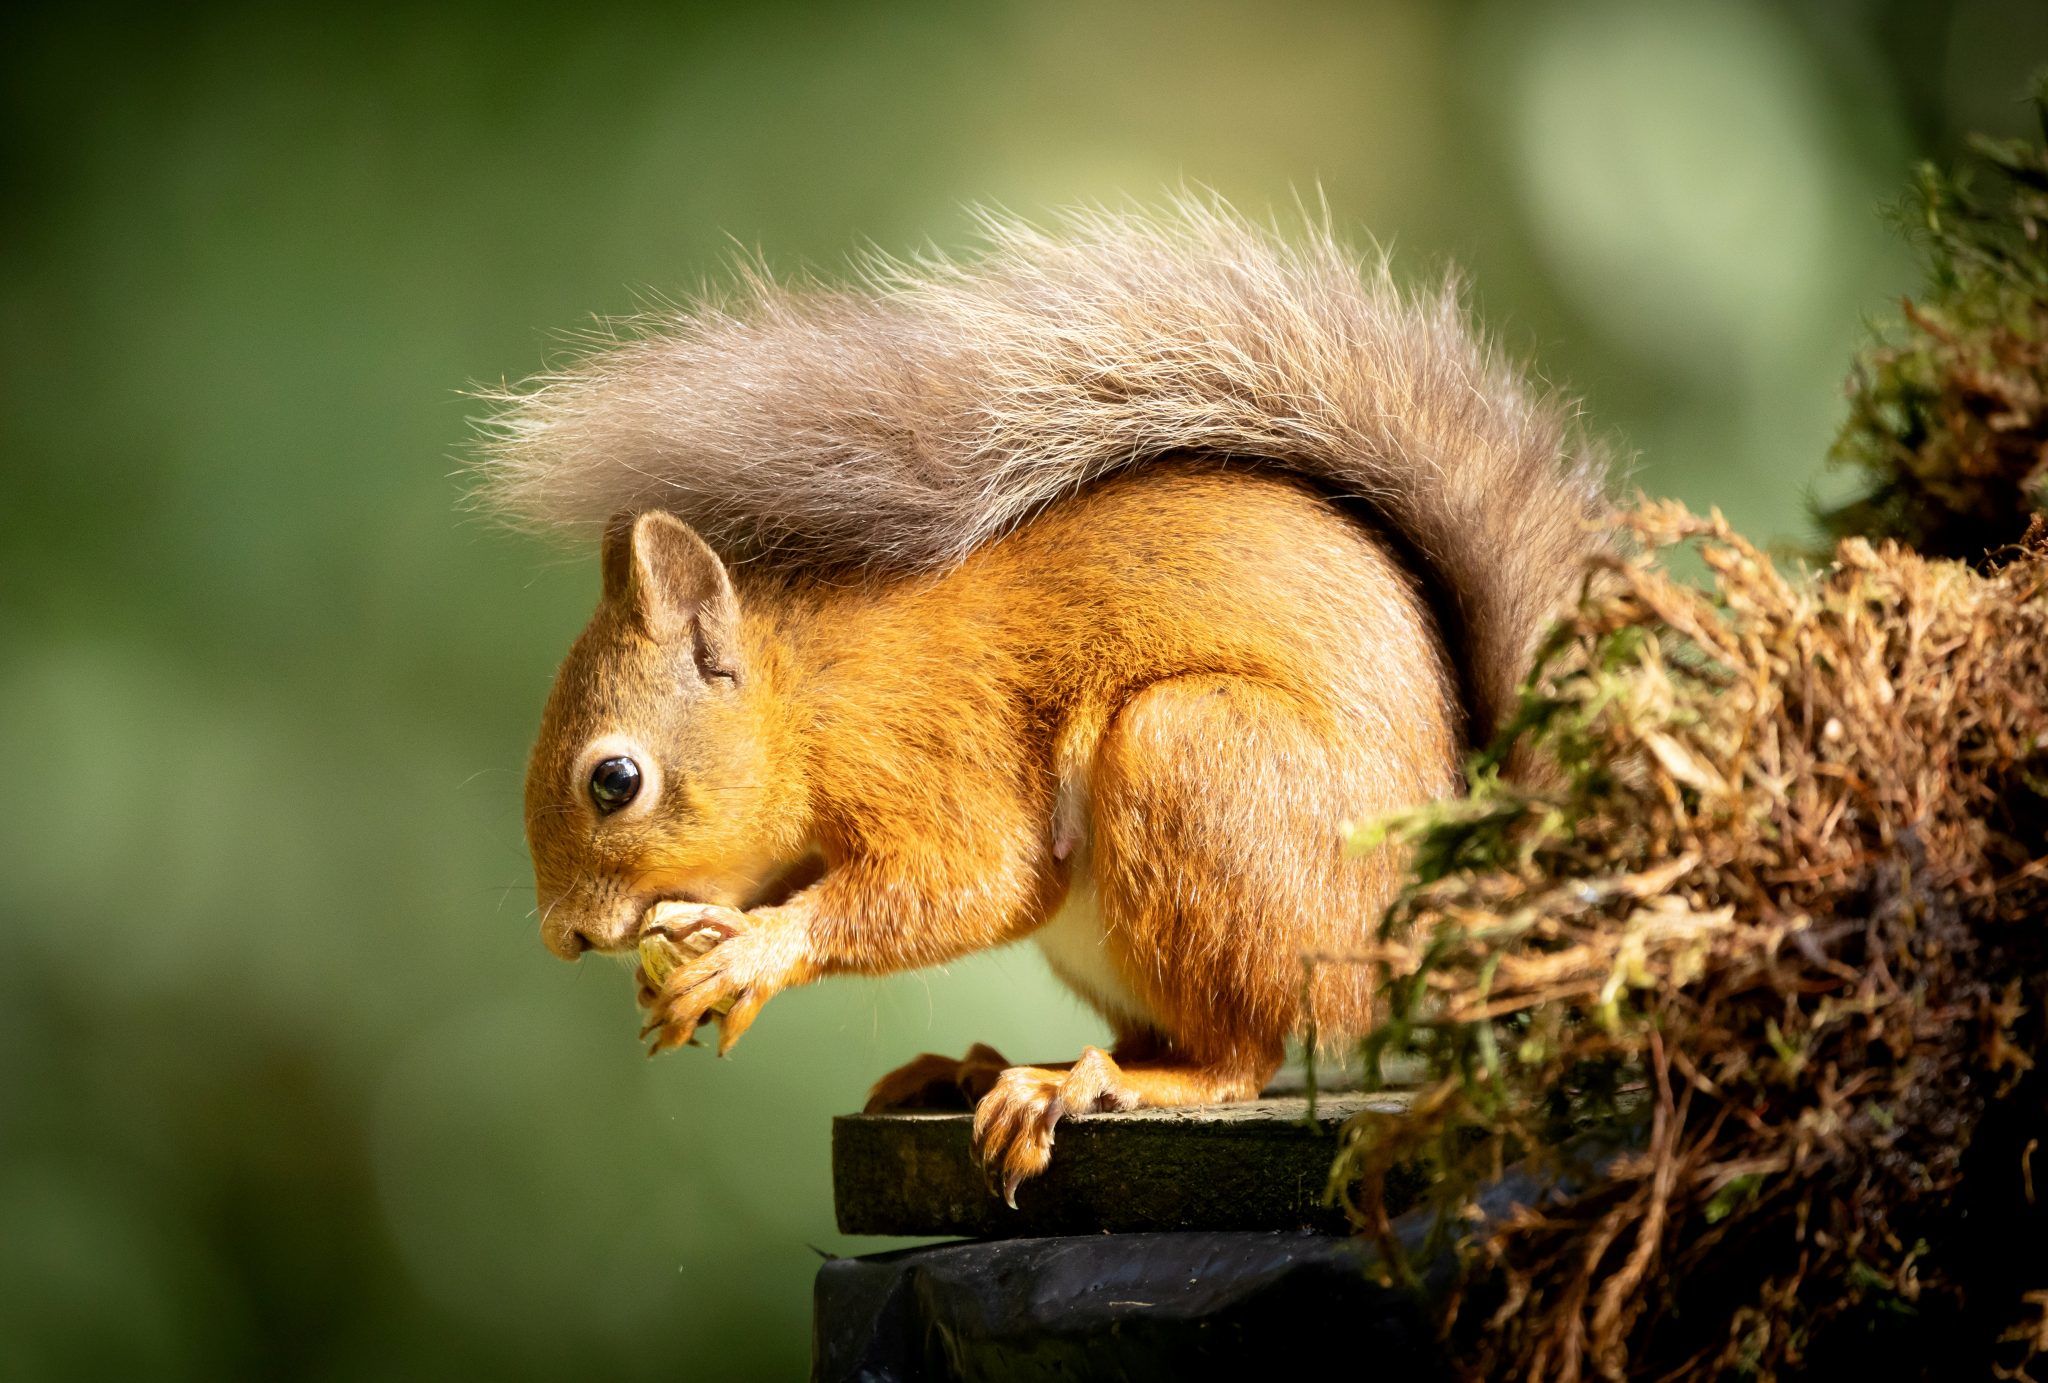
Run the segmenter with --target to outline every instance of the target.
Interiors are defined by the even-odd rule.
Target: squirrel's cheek
[[[688,902],[720,902],[718,881],[714,873],[699,864],[671,859],[640,860],[627,874],[625,888],[641,898]]]

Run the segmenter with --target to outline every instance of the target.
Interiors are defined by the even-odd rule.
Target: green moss
[[[1831,536],[1894,537],[1926,553],[1975,561],[2021,537],[2032,511],[2048,511],[2048,198],[2048,149],[2030,140],[1975,137],[1966,164],[1951,173],[1926,164],[1896,215],[1927,268],[1924,289],[1861,355],[1850,381],[1850,415],[1833,449],[1834,463],[1860,470],[1868,485],[1860,497],[1818,516]],[[2048,138],[2048,76],[2033,98]]]

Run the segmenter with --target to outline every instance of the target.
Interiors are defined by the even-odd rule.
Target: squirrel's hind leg
[[[1385,854],[1360,859],[1346,856],[1342,822],[1426,799],[1440,789],[1450,769],[1396,734],[1375,738],[1361,719],[1319,693],[1243,676],[1197,675],[1155,682],[1126,703],[1103,739],[1091,773],[1092,867],[1108,959],[1172,1051],[1224,1066],[1279,1049],[1306,1029],[1307,959],[1358,951],[1399,885],[1398,860]],[[1369,1008],[1369,969],[1353,965],[1320,967],[1314,989],[1314,1020],[1326,1035],[1358,1032]]]

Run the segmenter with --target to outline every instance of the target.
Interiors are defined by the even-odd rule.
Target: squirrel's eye
[[[642,776],[638,766],[631,758],[615,757],[600,761],[592,770],[588,789],[599,814],[610,814],[627,805],[638,793]]]

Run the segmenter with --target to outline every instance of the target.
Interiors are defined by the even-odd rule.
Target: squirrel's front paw
[[[650,1038],[649,1055],[691,1042],[696,1029],[715,1015],[720,1027],[719,1055],[727,1054],[770,997],[802,980],[809,950],[801,927],[766,910],[750,914],[712,904],[665,904],[657,908],[652,930],[671,941],[679,955],[699,950],[709,938],[710,946],[658,976],[651,974],[643,957],[640,1003],[652,1012],[641,1037]]]

